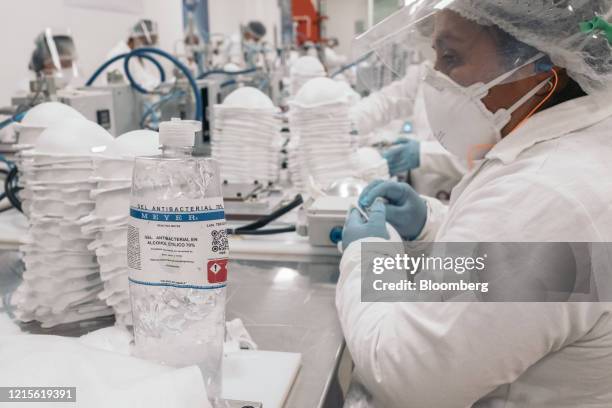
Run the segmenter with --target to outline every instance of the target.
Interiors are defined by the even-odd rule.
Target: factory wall
[[[267,30],[265,41],[274,44],[274,26],[280,31],[280,10],[278,6],[278,0],[209,0],[210,29],[212,33],[222,33],[229,36],[234,35],[238,33],[240,24],[245,24],[252,20],[259,20],[266,26]],[[280,33],[278,33],[278,38],[280,38]],[[227,6],[231,6],[230,10]]]
[[[182,38],[182,9],[181,0],[132,0],[128,2],[120,0],[21,0],[18,5],[14,2],[0,1],[0,14],[4,17],[0,29],[0,42],[2,46],[2,63],[0,79],[0,105],[8,105],[11,96],[28,77],[28,64],[33,47],[34,38],[46,27],[61,29],[68,28],[72,31],[79,56],[79,65],[82,75],[87,77],[101,64],[112,47],[120,40],[125,38],[129,29],[139,18],[148,17],[159,22],[161,48],[172,51],[176,41]]]
[[[351,57],[351,42],[358,33],[356,29],[363,24],[363,28],[367,29],[368,19],[368,0],[326,0],[325,12],[329,19],[326,25],[326,35],[330,38],[335,37],[339,39],[338,53]]]

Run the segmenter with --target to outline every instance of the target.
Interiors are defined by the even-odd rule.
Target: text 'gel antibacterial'
[[[212,159],[192,156],[197,128],[194,122],[173,119],[160,124],[159,137],[163,153],[158,156],[136,158],[134,167],[128,233],[128,259],[131,299],[137,356],[175,366],[198,365],[202,371],[209,397],[213,401],[221,396],[221,369],[225,324],[225,311],[228,252],[226,225],[218,162]]]

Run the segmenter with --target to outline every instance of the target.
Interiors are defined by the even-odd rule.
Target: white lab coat
[[[348,247],[342,259],[336,302],[346,341],[362,381],[373,395],[376,407],[499,407],[516,408],[612,407],[612,303],[360,303],[360,242],[355,242]],[[536,115],[494,147],[482,161],[455,188],[448,208],[429,198],[429,218],[419,240],[445,242],[612,242],[612,160],[612,105],[599,106],[595,97],[587,96],[549,109]],[[611,292],[609,269],[597,288],[602,292]]]
[[[431,132],[426,113],[421,90],[422,75],[422,66],[414,65],[409,67],[404,78],[393,83],[361,100],[358,104],[351,109],[351,117],[360,134],[366,135],[386,125],[394,120],[412,118],[415,131],[415,138],[421,142],[420,168],[411,171],[411,185],[421,194],[433,197],[449,196],[452,189],[459,181],[466,172],[465,165],[443,148]]]
[[[160,83],[160,78],[156,67],[147,61],[142,62],[137,58],[135,57],[130,59],[130,71],[134,80],[144,88],[148,90],[154,90]],[[125,81],[127,81],[127,76],[125,73],[123,68],[124,60],[122,59],[115,62],[108,67],[105,72],[98,77],[97,83],[107,85],[107,80],[106,73],[117,70],[123,74]],[[122,40],[116,45],[111,50],[107,55],[105,61],[110,59],[115,56],[132,51],[125,41]]]

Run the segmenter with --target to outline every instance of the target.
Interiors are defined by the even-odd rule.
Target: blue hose
[[[1,129],[14,122],[20,122],[23,118],[27,112],[27,110],[16,114],[9,118],[1,122],[0,123],[0,129]]]
[[[101,73],[105,70],[112,64],[117,61],[124,58],[130,54],[125,52],[124,54],[120,54],[110,59],[100,66],[89,79],[84,86],[91,86]],[[166,76],[165,71],[160,63],[154,58],[148,55],[142,55],[141,57],[151,62],[155,65],[158,70],[160,74],[160,81],[163,82],[166,80]]]
[[[124,69],[125,71],[131,86],[139,92],[147,94],[147,93],[151,93],[135,82],[129,70],[129,61],[132,57],[139,56],[143,56],[147,53],[155,54],[163,57],[169,60],[178,68],[179,68],[188,80],[193,91],[196,104],[195,111],[195,120],[202,120],[203,114],[202,110],[203,106],[202,97],[194,77],[186,66],[173,56],[157,48],[145,47],[143,48],[139,48],[134,50],[127,55],[124,60]]]
[[[226,81],[222,83],[221,82],[220,88],[224,88],[228,86],[230,86],[236,84],[236,80],[234,79],[230,79]]]
[[[212,70],[205,72],[198,77],[199,80],[207,77],[211,75],[217,74],[230,75],[230,76],[237,75],[247,74],[255,72],[258,69],[254,68],[250,68],[240,71],[236,71],[216,70]]]
[[[173,99],[181,97],[184,95],[184,92],[179,90],[179,91],[174,92],[164,96],[158,101],[150,105],[146,110],[141,119],[140,123],[140,127],[144,129],[144,124],[146,120],[149,116],[155,116],[155,110],[162,105],[167,102]]]
[[[373,51],[372,51],[363,56],[357,60],[349,64],[345,65],[340,68],[335,72],[330,75],[330,78],[333,78],[351,68],[365,61],[370,58],[370,57],[373,53]]]

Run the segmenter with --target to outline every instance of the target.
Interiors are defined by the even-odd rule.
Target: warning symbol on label
[[[224,283],[227,279],[227,267],[228,259],[218,259],[216,260],[209,260],[207,266],[207,275],[209,283]]]

